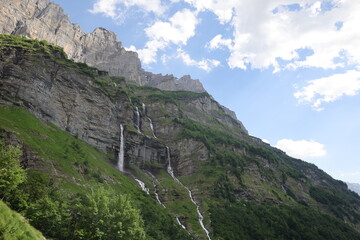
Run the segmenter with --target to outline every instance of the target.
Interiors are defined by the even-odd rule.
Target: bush
[[[21,168],[20,163],[20,158],[22,154],[20,147],[11,145],[5,146],[5,141],[0,141],[0,195],[4,200],[8,200],[12,195],[19,185],[23,183],[26,179],[26,174],[25,170]]]

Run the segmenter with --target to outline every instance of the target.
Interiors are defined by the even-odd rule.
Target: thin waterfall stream
[[[142,105],[143,111],[145,115],[149,122],[151,130],[152,130],[153,137],[156,138],[158,137],[155,135],[154,128],[152,121],[152,119],[148,116],[147,115],[146,110],[146,106],[143,102]]]
[[[186,230],[186,228],[180,221],[178,217],[176,217],[176,219],[178,223],[182,228]]]
[[[140,121],[141,121],[140,117],[140,113],[139,112],[138,107],[135,107],[135,118],[134,120],[138,133],[141,133],[140,126]]]
[[[174,180],[184,187],[188,192],[192,203],[196,206],[198,217],[199,215],[199,222],[202,228],[206,234],[208,239],[209,240],[211,240],[209,233],[209,232],[206,228],[203,222],[203,216],[200,211],[200,207],[193,198],[191,190],[180,182],[180,181],[174,174],[171,164],[171,160],[169,147],[166,146],[167,152],[168,165],[167,170],[168,172]],[[182,225],[180,221],[179,221],[181,225]]]
[[[162,207],[166,208],[166,206],[162,203],[160,199],[157,190],[158,192],[157,185],[158,181],[157,179],[151,172],[147,171],[146,172],[152,179],[154,190],[154,194],[157,201]]]
[[[119,145],[118,162],[118,169],[122,172],[124,172],[124,129],[122,124],[120,124],[120,140]]]
[[[140,180],[135,178],[135,179],[138,183],[143,191],[147,193],[147,195],[151,195],[150,194],[148,187],[147,189],[145,183]]]

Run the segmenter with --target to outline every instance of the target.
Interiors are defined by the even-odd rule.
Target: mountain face
[[[21,212],[48,237],[54,239],[84,239],[84,230],[75,231],[72,227],[82,216],[68,214],[79,197],[97,188],[105,186],[133,198],[133,204],[139,211],[144,222],[145,239],[225,239],[229,240],[242,239],[360,239],[360,197],[349,190],[345,183],[333,179],[314,165],[289,157],[283,152],[249,135],[234,113],[222,106],[207,93],[199,90],[184,91],[183,82],[196,83],[187,76],[177,79],[170,75],[163,76],[142,71],[136,53],[125,51],[112,32],[99,28],[89,34],[83,34],[79,27],[70,23],[60,7],[45,0],[15,1],[8,3],[1,2],[0,30],[4,32],[47,40],[41,41],[10,35],[0,35],[0,141],[4,140],[8,145],[19,145],[23,148],[22,166],[28,170],[30,183],[21,187],[24,196],[30,195],[28,205],[12,199],[6,201],[14,208]],[[54,186],[62,191],[58,195],[54,194],[50,210],[44,207],[36,209],[37,200],[43,207],[43,192],[54,192]],[[111,59],[115,64],[106,69],[100,65]],[[94,223],[94,230],[100,225],[101,220]],[[67,199],[59,203],[60,195]],[[54,206],[63,207],[57,213]],[[50,44],[46,41],[57,43],[60,47]]]
[[[158,213],[164,211],[179,223],[180,231],[183,227],[195,239],[358,239],[360,235],[353,230],[359,229],[360,217],[360,197],[349,191],[345,183],[333,179],[315,166],[287,156],[281,151],[272,147],[258,139],[248,135],[242,124],[205,92],[201,93],[182,91],[166,91],[151,87],[128,84],[123,78],[104,75],[101,71],[67,59],[63,49],[44,42],[11,36],[0,35],[0,112],[0,135],[10,143],[19,144],[24,148],[23,166],[32,171],[40,171],[72,192],[83,191],[91,186],[92,179],[113,187],[118,191],[138,195],[135,184],[129,187],[123,174],[136,179],[147,194],[138,201],[146,203],[141,209],[146,224],[152,225]],[[99,149],[113,166],[110,175],[105,168],[96,166],[102,161],[95,153],[87,154],[88,150],[82,150],[75,141],[68,146],[70,137],[59,137],[67,133]],[[39,130],[39,123],[30,124],[31,120],[13,106],[28,110],[45,125]],[[153,229],[148,231],[149,239],[186,239],[179,232],[179,238],[168,235],[158,238]],[[125,171],[122,175],[116,168],[121,158]],[[53,134],[52,126],[56,126],[64,132]],[[69,149],[74,149],[81,155],[69,156]],[[64,239],[56,235],[48,235],[54,238]],[[58,149],[55,153],[52,141]],[[157,207],[148,207],[157,203]]]
[[[68,17],[60,6],[47,0],[13,0],[0,2],[1,13],[0,18],[0,34],[13,34],[35,39],[45,40],[63,48],[68,57],[77,62],[82,62],[107,72],[113,76],[121,76],[125,77],[126,81],[138,84],[151,86],[166,90],[185,90],[197,92],[206,92],[199,80],[192,80],[189,76],[185,76],[179,79],[171,75],[152,74],[143,70],[139,59],[136,53],[124,49],[114,33],[103,28],[97,28],[91,33],[85,34],[81,29],[79,25],[71,23]]]

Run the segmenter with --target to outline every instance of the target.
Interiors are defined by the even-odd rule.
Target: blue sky
[[[360,166],[358,159],[360,155],[360,98],[359,94],[360,84],[360,2],[352,0],[229,0],[225,1],[215,0],[93,0],[89,1],[53,0],[62,6],[73,22],[79,24],[85,32],[90,32],[97,27],[103,27],[116,33],[125,48],[138,52],[144,69],[155,73],[172,74],[178,77],[189,73],[194,79],[199,79],[210,94],[223,105],[235,111],[238,117],[244,124],[250,134],[268,141],[272,145],[282,149],[292,156],[314,163],[337,179],[360,183]]]

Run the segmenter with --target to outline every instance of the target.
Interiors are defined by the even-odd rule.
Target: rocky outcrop
[[[177,78],[172,75],[152,74],[154,73],[142,71],[140,79],[141,85],[147,85],[156,87],[165,90],[175,91],[178,90],[183,90],[197,92],[205,92],[205,90],[199,80],[195,80],[191,79],[190,75],[186,75],[180,78]]]
[[[198,92],[206,91],[198,80],[192,80],[189,76],[185,76],[179,79],[171,75],[152,74],[143,70],[139,59],[137,53],[130,51],[124,49],[114,33],[103,28],[97,28],[91,33],[85,34],[81,29],[79,25],[71,23],[68,17],[60,6],[47,0],[13,0],[0,2],[1,13],[0,18],[0,33],[5,34],[12,34],[24,36],[34,39],[45,40],[59,46],[63,47],[69,58],[78,62],[82,62],[105,71],[114,76],[124,76],[127,81],[142,85],[147,85],[166,90],[186,90]]]
[[[82,140],[104,151],[112,152],[115,160],[119,150],[120,123],[125,125],[126,153],[126,164],[132,163],[140,165],[153,162],[165,165],[166,153],[166,146],[155,139],[147,137],[143,134],[133,134],[129,128],[133,125],[133,107],[125,92],[114,90],[111,100],[107,92],[103,91],[93,78],[75,68],[60,64],[48,57],[31,53],[23,49],[3,49],[0,53],[0,104],[21,106],[27,109],[42,121],[52,123]]]

